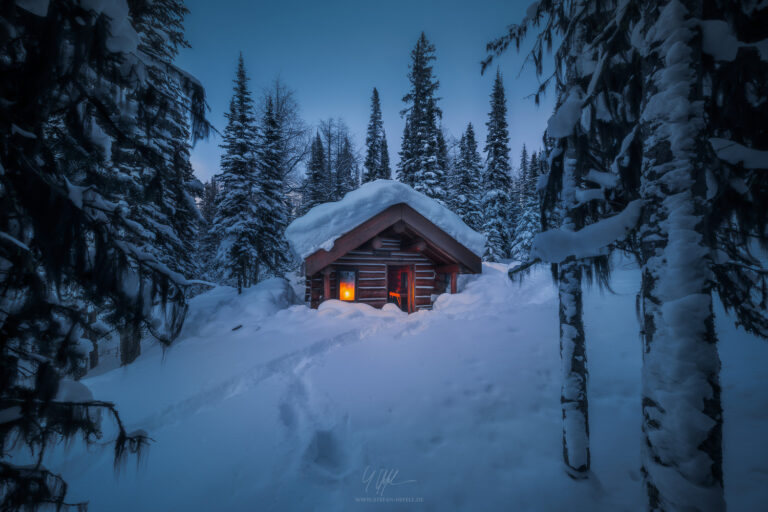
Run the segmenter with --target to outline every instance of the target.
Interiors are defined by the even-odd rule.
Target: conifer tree
[[[338,199],[342,198],[348,192],[358,187],[357,164],[357,159],[353,151],[351,141],[349,135],[345,133],[341,139],[341,147],[337,159],[336,165],[337,187],[334,195]]]
[[[483,225],[481,206],[482,184],[481,180],[482,172],[482,161],[478,150],[473,125],[469,123],[459,142],[459,151],[451,178],[451,202],[452,208],[470,228],[480,231]]]
[[[305,162],[310,152],[312,140],[310,130],[300,115],[300,108],[294,92],[280,78],[276,78],[263,92],[257,107],[257,121],[263,120],[267,107],[268,101],[271,100],[277,121],[280,138],[279,146],[280,150],[280,166],[283,177],[284,194],[288,205],[289,220],[302,209],[302,199],[303,177],[300,171],[300,164]]]
[[[0,508],[7,510],[68,507],[66,482],[44,466],[48,448],[80,436],[89,446],[100,439],[105,417],[116,425],[115,463],[147,446],[148,434],[127,432],[114,404],[87,398],[86,387],[70,379],[78,377],[84,356],[80,339],[106,334],[90,315],[96,303],[113,325],[129,325],[138,334],[146,330],[166,345],[178,335],[186,310],[184,289],[189,283],[136,243],[150,227],[131,219],[126,191],[116,185],[134,177],[119,175],[112,159],[116,143],[133,150],[135,168],[163,173],[167,162],[162,151],[129,125],[125,114],[130,111],[136,119],[147,119],[156,107],[152,80],[136,80],[135,69],[144,69],[153,58],[139,42],[139,31],[146,36],[147,16],[155,16],[142,4],[130,2],[126,13],[105,2],[102,12],[83,8],[78,1],[60,0],[56,2],[21,2],[4,5],[0,19],[6,37],[0,38],[0,163],[2,178],[0,193],[0,320],[0,401],[7,413],[0,429]],[[186,105],[192,116],[192,136],[204,136],[209,126],[204,119],[204,90],[191,78],[168,62],[165,69],[191,103]],[[8,454],[12,446],[28,450],[33,463],[21,465]]]
[[[447,143],[442,129],[438,127],[437,136],[437,162],[438,168],[443,170],[441,186],[445,189],[447,182],[447,177],[451,168],[451,162]],[[447,197],[447,192],[445,192],[445,193]]]
[[[213,176],[209,182],[204,183],[199,205],[202,226],[212,226],[216,211],[216,205],[218,194],[218,188],[216,176]]]
[[[550,153],[551,167],[547,176],[546,185],[541,191],[542,213],[541,219],[542,229],[557,227],[554,231],[572,236],[586,226],[614,214],[627,203],[626,191],[621,189],[607,191],[613,201],[608,202],[603,192],[598,196],[586,180],[589,169],[596,168],[606,182],[614,180],[619,171],[609,172],[609,164],[619,151],[621,139],[630,130],[624,122],[618,122],[609,129],[604,129],[594,110],[591,118],[580,124],[577,117],[567,115],[575,101],[579,101],[590,82],[590,75],[581,73],[579,56],[589,38],[600,33],[600,20],[613,7],[596,5],[590,10],[579,4],[572,4],[565,10],[551,2],[537,7],[537,13],[547,12],[556,22],[543,30],[538,36],[532,52],[534,60],[539,58],[548,38],[558,30],[564,29],[562,46],[557,50],[556,71],[558,100],[556,111],[550,119],[547,134],[553,145]],[[558,287],[559,311],[559,337],[561,360],[561,401],[563,428],[563,461],[567,474],[576,479],[588,479],[591,463],[589,432],[587,344],[584,327],[582,293],[583,278],[596,278],[598,284],[605,284],[608,276],[608,259],[602,255],[587,259],[569,255],[554,261],[553,273]],[[509,41],[516,41],[526,30],[520,26],[510,30]],[[586,196],[595,197],[595,201],[581,201]],[[542,18],[525,18],[531,24]],[[525,180],[520,179],[520,190],[524,191]],[[629,110],[623,113],[630,117],[637,113]],[[527,263],[510,272],[526,267]],[[615,85],[601,82],[601,86]]]
[[[482,177],[483,187],[482,208],[484,221],[483,228],[487,241],[484,258],[489,261],[499,261],[508,255],[510,247],[510,233],[511,227],[510,210],[513,204],[510,195],[512,185],[509,160],[509,139],[506,115],[507,109],[501,74],[497,71],[491,95],[491,109],[487,123],[488,131],[485,149],[486,155],[486,165]]]
[[[364,164],[365,172],[363,178],[364,182],[372,181],[378,179],[389,179],[390,173],[385,134],[383,129],[383,125],[379,95],[377,89],[374,87],[371,99],[371,114],[366,139],[366,158]]]
[[[210,181],[204,184],[200,200],[199,207],[201,220],[199,225],[198,242],[196,253],[202,269],[200,275],[206,280],[213,282],[218,281],[220,277],[216,271],[215,258],[216,251],[218,247],[219,238],[216,232],[212,230],[217,209],[218,193],[219,188],[216,177],[217,176],[213,176]]]
[[[183,17],[189,12],[181,0],[158,0],[153,2],[142,18],[145,22],[137,22],[140,38],[139,50],[153,58],[151,65],[147,66],[148,79],[152,89],[145,97],[145,102],[151,99],[152,108],[146,110],[146,115],[138,117],[147,144],[157,147],[165,163],[157,172],[143,172],[144,189],[148,192],[142,214],[151,220],[146,224],[152,227],[153,240],[145,246],[155,251],[159,260],[175,271],[191,278],[200,271],[193,259],[197,229],[200,219],[194,198],[202,193],[202,184],[194,176],[190,159],[191,145],[189,119],[190,99],[184,94],[182,78],[168,70],[180,48],[190,47],[183,35]]]
[[[318,132],[313,140],[310,151],[310,159],[307,165],[307,175],[304,183],[303,198],[303,211],[305,212],[317,205],[327,201],[330,195],[328,188],[329,182],[324,149],[322,141]]]
[[[159,0],[144,8],[134,22],[138,40],[137,49],[145,60],[142,69],[144,74],[143,87],[126,88],[119,109],[132,114],[120,116],[115,123],[122,136],[112,141],[102,137],[107,165],[85,171],[81,165],[74,165],[81,157],[73,154],[59,115],[49,121],[48,132],[52,140],[58,141],[59,157],[68,162],[68,179],[79,186],[107,185],[126,197],[126,213],[136,229],[124,232],[124,238],[171,270],[189,278],[196,276],[200,270],[193,258],[199,218],[194,199],[201,191],[201,184],[193,175],[190,160],[190,108],[198,102],[188,95],[190,77],[176,73],[173,61],[180,48],[188,46],[183,34],[182,22],[187,10],[179,0]],[[114,325],[120,336],[120,357],[123,364],[131,363],[139,355],[141,333],[128,324]],[[135,145],[137,140],[153,150],[151,159],[137,153]],[[88,87],[99,87],[98,81],[88,82]],[[101,319],[109,323],[110,319],[102,315]]]
[[[257,266],[254,275],[257,282],[261,275],[272,276],[282,276],[289,267],[289,250],[284,235],[288,217],[283,185],[283,175],[281,169],[281,138],[280,129],[271,99],[269,98],[262,122],[262,131],[259,138],[257,162],[257,184],[254,188],[253,207],[257,230],[255,248],[256,246]]]
[[[521,151],[519,169],[519,174],[521,177],[527,173],[529,164],[529,157],[526,145],[524,143]]]
[[[358,158],[352,143],[348,128],[342,119],[328,119],[320,123],[320,132],[324,140],[328,195],[324,201],[336,201],[340,199],[348,192],[358,186],[359,182],[358,171]]]
[[[535,234],[540,231],[540,207],[537,188],[539,169],[538,157],[535,151],[528,160],[527,150],[524,144],[521,154],[520,174],[518,178],[517,195],[517,210],[516,221],[513,227],[514,231],[511,257],[519,261],[525,261],[529,260],[529,255]]]
[[[227,121],[223,136],[220,182],[220,195],[212,230],[220,239],[216,256],[218,265],[224,272],[227,280],[235,285],[239,292],[257,282],[259,275],[259,253],[258,249],[260,224],[254,200],[254,195],[259,186],[259,173],[256,156],[257,146],[254,108],[242,55],[240,53],[234,83],[234,91],[226,117]]]
[[[445,187],[446,169],[440,166],[440,135],[439,120],[442,115],[435,96],[439,83],[433,75],[431,62],[435,60],[435,49],[423,32],[411,54],[410,71],[408,75],[411,86],[409,93],[402,97],[407,106],[401,113],[406,119],[400,155],[401,159],[398,168],[398,179],[428,196],[442,201],[446,198]]]
[[[541,2],[521,26],[511,26],[508,34],[488,46],[496,54],[523,38],[528,28],[546,20],[534,46],[534,59],[541,63],[541,50],[556,30],[568,35],[556,53],[556,65],[564,68],[569,55],[573,64],[597,58],[612,65],[581,70],[582,90],[572,89],[566,115],[560,116],[561,127],[573,119],[575,129],[591,133],[594,146],[580,176],[587,189],[576,189],[581,205],[596,204],[607,213],[622,195],[639,194],[644,204],[636,230],[637,244],[633,248],[642,265],[642,287],[639,298],[644,354],[642,374],[643,482],[650,510],[724,510],[722,450],[722,407],[720,402],[719,361],[711,295],[716,289],[727,308],[733,311],[741,327],[767,338],[766,265],[751,255],[746,239],[766,245],[766,215],[754,215],[766,202],[765,176],[758,163],[748,163],[744,155],[768,149],[768,106],[754,102],[756,84],[765,84],[768,68],[752,44],[768,38],[768,27],[758,21],[768,15],[768,6],[671,0],[667,2],[613,5],[600,2],[582,2],[570,17],[553,2]],[[712,39],[738,41],[732,52],[703,42]],[[580,49],[570,44],[574,35],[581,37],[600,34]],[[558,169],[555,157],[549,169],[548,187]],[[727,90],[728,101],[719,101]]]
[[[413,164],[415,152],[414,141],[414,137],[412,136],[411,123],[406,115],[401,143],[401,148],[399,152],[400,161],[396,170],[396,179],[412,187],[415,185],[414,179]]]
[[[390,164],[390,160],[386,135],[383,133],[381,144],[380,166],[381,176],[379,176],[383,179],[392,179],[392,172]]]

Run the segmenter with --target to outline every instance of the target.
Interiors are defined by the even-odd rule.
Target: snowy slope
[[[288,227],[285,234],[295,253],[302,259],[321,249],[328,251],[332,248],[335,240],[389,207],[401,203],[406,203],[480,257],[484,252],[485,236],[469,228],[454,212],[433,199],[416,191],[408,185],[392,180],[379,180],[367,183],[345,195],[340,201],[321,204],[313,208],[305,215],[293,221]]]
[[[146,428],[155,442],[137,470],[132,460],[117,480],[113,475],[111,444],[84,453],[78,444],[57,453],[49,463],[70,481],[71,500],[91,499],[91,511],[150,510],[429,510],[637,510],[643,502],[640,485],[640,346],[634,313],[634,294],[640,281],[636,269],[619,270],[613,283],[618,296],[602,296],[595,289],[587,294],[585,303],[590,369],[590,405],[594,483],[574,482],[562,472],[556,296],[547,271],[540,268],[520,286],[507,280],[504,265],[486,264],[481,275],[461,277],[462,294],[440,296],[434,310],[412,314],[329,300],[318,311],[291,304],[292,292],[279,280],[268,281],[238,297],[232,289],[219,288],[195,298],[182,337],[164,357],[159,349],[147,351],[132,365],[83,380],[97,398],[116,401],[130,429]],[[764,484],[768,463],[762,455],[768,452],[768,393],[761,384],[768,357],[768,345],[736,331],[727,320],[721,322],[727,499],[732,510],[748,510],[768,499]],[[366,485],[373,469],[396,471],[393,485],[376,488],[377,473]],[[397,498],[416,501],[370,504],[362,500]]]

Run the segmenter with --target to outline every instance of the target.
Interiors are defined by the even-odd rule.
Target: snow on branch
[[[718,158],[731,164],[736,165],[741,163],[746,169],[768,169],[768,151],[756,150],[742,145],[727,139],[717,138],[710,138],[709,140]]]
[[[30,252],[29,247],[25,244],[9,234],[4,232],[0,232],[0,238],[9,242],[25,251]]]
[[[589,225],[578,231],[572,231],[560,229],[546,231],[536,235],[531,252],[531,258],[550,263],[560,263],[570,256],[585,258],[599,255],[603,249],[612,243],[624,238],[631,229],[637,224],[642,208],[642,200],[636,200],[629,203],[621,213]]]
[[[558,139],[568,137],[572,132],[581,115],[581,110],[584,104],[583,94],[581,88],[577,87],[570,90],[567,97],[564,102],[548,120],[547,133],[550,137]]]
[[[738,40],[728,23],[722,20],[701,20],[699,22],[702,32],[702,48],[704,52],[715,58],[715,60],[731,62],[736,58],[739,48],[744,47],[753,47],[757,49],[761,60],[768,61],[768,39],[752,43],[746,43]]]

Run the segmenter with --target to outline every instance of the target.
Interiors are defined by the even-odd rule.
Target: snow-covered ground
[[[616,296],[593,289],[587,293],[585,306],[590,372],[590,421],[594,475],[590,482],[572,482],[561,468],[557,300],[547,269],[538,269],[520,285],[508,281],[503,264],[485,264],[483,274],[465,279],[460,294],[440,296],[433,310],[407,315],[397,310],[376,310],[364,305],[329,302],[316,311],[294,303],[291,289],[275,279],[237,296],[233,289],[218,288],[195,298],[181,338],[164,355],[158,346],[148,349],[132,366],[94,373],[83,381],[98,398],[116,402],[129,430],[146,429],[155,442],[139,466],[133,460],[115,477],[108,429],[103,444],[85,453],[79,443],[57,452],[48,463],[71,483],[69,500],[91,500],[91,511],[146,510],[565,510],[642,510],[640,474],[640,349],[634,303],[640,275],[632,268],[619,269],[612,283]],[[731,510],[749,510],[768,501],[768,391],[763,380],[768,362],[768,344],[736,330],[719,310],[725,419],[725,468],[727,497]]]

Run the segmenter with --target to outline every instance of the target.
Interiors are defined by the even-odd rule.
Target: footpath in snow
[[[433,310],[408,315],[395,309],[376,310],[368,306],[329,301],[316,310],[295,304],[295,294],[282,280],[267,281],[239,296],[231,288],[218,288],[194,298],[182,336],[165,355],[157,345],[145,351],[133,365],[94,374],[83,380],[95,397],[116,402],[129,430],[145,429],[154,441],[145,459],[129,461],[116,479],[112,467],[111,430],[105,425],[104,445],[86,450],[78,443],[57,451],[47,463],[70,482],[70,501],[88,500],[93,511],[177,510],[224,511],[277,510],[637,510],[643,502],[640,475],[640,377],[641,351],[633,302],[640,277],[635,269],[619,269],[612,284],[617,295],[589,290],[585,304],[590,373],[590,412],[594,476],[589,483],[571,481],[561,469],[557,297],[546,268],[538,269],[520,285],[508,281],[505,264],[484,264],[483,274],[461,281],[461,294],[440,296]],[[768,490],[760,487],[767,474],[768,391],[761,385],[768,360],[768,345],[736,330],[719,310],[725,419],[725,468],[728,504],[732,510],[747,510],[768,500]]]

